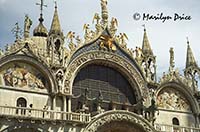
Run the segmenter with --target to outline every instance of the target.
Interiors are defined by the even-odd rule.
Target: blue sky
[[[187,1],[179,0],[142,0],[138,1],[134,0],[108,0],[109,17],[117,17],[119,24],[118,33],[124,32],[129,36],[128,46],[132,48],[137,46],[141,46],[142,42],[143,34],[143,29],[142,25],[145,24],[147,29],[149,40],[154,53],[157,57],[157,62],[159,73],[163,72],[168,70],[169,62],[169,51],[170,47],[173,47],[175,52],[175,65],[182,70],[185,66],[186,50],[187,46],[186,41],[186,37],[189,37],[190,43],[193,50],[194,56],[198,62],[200,59],[200,55],[199,57],[200,50],[199,46],[200,42],[200,25],[200,0],[194,0]],[[16,22],[19,22],[21,28],[23,28],[23,23],[25,14],[29,15],[33,22],[33,25],[31,29],[31,33],[38,23],[38,19],[40,11],[38,6],[36,6],[35,2],[40,2],[40,0],[0,0],[0,47],[4,47],[8,42],[8,44],[13,43],[14,39],[14,35],[10,32]],[[75,31],[77,35],[83,36],[83,26],[86,22],[92,25],[92,20],[93,16],[96,12],[100,12],[100,0],[57,0],[58,5],[58,9],[60,20],[64,32],[66,35],[68,31]],[[143,15],[143,13],[152,15],[156,15],[162,13],[165,15],[172,16],[176,13],[180,15],[184,14],[192,17],[192,19],[188,21],[184,20],[180,21],[176,21],[170,20],[163,23],[157,19],[157,21],[153,20],[147,21],[139,20],[137,21],[133,19],[133,14],[137,12]],[[50,28],[51,22],[53,16],[54,8],[54,0],[43,0],[49,6],[44,9],[44,23],[48,30]]]

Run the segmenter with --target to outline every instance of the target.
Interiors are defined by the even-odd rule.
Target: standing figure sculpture
[[[96,35],[98,35],[102,29],[102,27],[100,23],[100,19],[101,19],[98,13],[95,13],[95,14],[93,18],[93,22],[91,23],[94,23],[96,19],[95,29],[96,27]]]
[[[92,23],[94,23],[96,19],[96,23],[96,24],[100,24],[100,19],[101,19],[98,13],[94,13],[96,14],[94,15]]]
[[[69,31],[66,37],[68,40],[69,38],[69,48],[72,52],[73,51],[76,49],[76,46],[73,41],[75,37],[75,32]]]
[[[124,33],[120,33],[120,44],[122,48],[126,48],[127,45],[126,40],[128,40],[128,38],[126,34]]]
[[[102,22],[103,24],[107,24],[108,20],[108,15],[107,4],[107,0],[101,0],[102,16]]]
[[[111,35],[114,36],[117,30],[118,24],[118,23],[117,19],[113,17],[111,20],[110,25],[110,27]]]
[[[30,28],[32,24],[32,22],[30,18],[29,19],[28,15],[25,15],[24,28],[24,38],[29,38]]]
[[[88,24],[84,24],[83,29],[85,31],[85,35],[84,36],[85,42],[87,42],[91,40],[94,36],[94,32],[90,29],[90,25]]]
[[[58,85],[58,92],[61,93],[63,92],[63,88],[64,84],[63,83],[63,79],[64,75],[63,70],[59,69],[56,74],[56,77]]]

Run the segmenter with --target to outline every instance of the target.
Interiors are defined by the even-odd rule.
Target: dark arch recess
[[[75,79],[73,83],[73,89],[72,87],[73,95],[77,98],[73,100],[72,111],[76,111],[81,108],[80,107],[80,103],[83,103],[84,98],[78,98],[82,93],[84,95],[86,92],[88,96],[90,101],[88,103],[90,110],[93,111],[95,110],[95,106],[94,99],[101,95],[103,97],[103,101],[102,105],[105,110],[107,110],[111,109],[112,105],[113,102],[115,104],[117,109],[123,109],[124,104],[131,106],[135,104],[136,104],[137,100],[136,94],[135,88],[136,86],[131,85],[129,81],[130,79],[121,72],[120,70],[109,65],[104,63],[90,63],[81,68],[79,72],[77,74]]]
[[[48,91],[50,92],[48,93],[55,93],[57,90],[55,79],[52,72],[47,68],[48,66],[42,63],[31,56],[23,55],[8,55],[10,56],[6,56],[0,59],[0,68],[6,65],[7,64],[14,62],[20,62],[28,64],[31,66],[32,66],[39,70],[44,76],[47,80],[48,85],[49,87]]]
[[[143,128],[140,126],[136,124],[130,123],[132,122],[124,121],[115,121],[108,123],[104,125],[97,129],[99,130],[96,131],[101,132],[145,132]]]

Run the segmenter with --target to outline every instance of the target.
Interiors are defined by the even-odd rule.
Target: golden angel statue
[[[118,27],[118,22],[116,18],[112,17],[111,22],[111,27],[114,28]]]
[[[69,38],[69,48],[72,52],[73,51],[76,49],[76,46],[73,42],[74,37],[75,39],[75,32],[69,31],[66,37],[68,40]]]
[[[67,39],[69,39],[69,42],[72,43],[73,43],[73,39],[75,38],[75,32],[69,31],[67,35],[66,36]]]
[[[118,23],[117,19],[113,17],[111,20],[110,25],[110,31],[112,36],[114,36],[117,30],[118,24]]]
[[[101,17],[100,17],[98,13],[94,13],[96,14],[94,15],[92,23],[96,22],[95,21],[95,19],[98,25],[100,22]]]
[[[101,32],[102,28],[102,24],[101,26],[100,21],[101,18],[98,13],[95,13],[94,17],[93,18],[93,23],[94,23],[96,19],[95,29],[96,27],[96,35],[97,35]]]
[[[82,42],[82,40],[79,35],[75,37],[76,42],[78,47],[81,46]]]
[[[120,38],[120,43],[123,48],[126,48],[127,45],[126,40],[128,40],[128,38],[126,34],[124,33],[120,33],[120,34],[119,38],[120,36],[119,40]]]
[[[89,24],[84,24],[83,29],[85,32],[85,33],[84,37],[86,42],[90,40],[91,40],[94,35],[94,33],[91,29],[90,31],[89,25],[90,26]]]

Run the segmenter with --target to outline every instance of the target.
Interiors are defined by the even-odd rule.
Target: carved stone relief
[[[0,73],[3,78],[4,85],[14,87],[26,88],[37,89],[45,89],[45,80],[41,73],[39,72],[33,67],[27,64],[23,63],[13,63],[6,65],[2,68]],[[2,83],[1,85],[3,85]]]
[[[174,90],[171,88],[167,89],[166,89],[160,92],[157,97],[157,104],[159,108],[162,108],[172,110],[187,111],[191,111],[189,103],[187,99],[178,91]]]
[[[109,111],[111,112],[107,112],[101,115],[95,119],[90,123],[88,125],[82,132],[97,132],[99,129],[100,128],[109,123],[114,122],[125,122],[130,123],[132,124],[132,128],[134,128],[134,124],[135,125],[140,127],[140,131],[143,132],[143,131],[148,132],[154,132],[155,130],[153,128],[148,122],[137,115],[133,113],[121,111]]]

